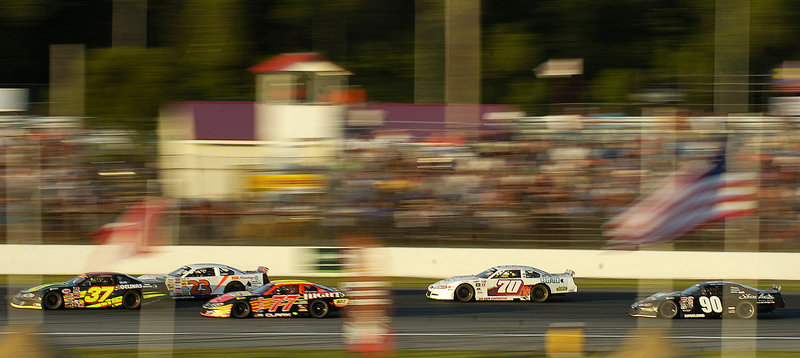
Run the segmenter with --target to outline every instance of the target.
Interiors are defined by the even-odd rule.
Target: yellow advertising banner
[[[282,191],[286,190],[295,191],[299,191],[320,192],[326,190],[328,180],[327,176],[320,174],[259,174],[249,176],[249,183],[248,187],[253,190],[260,191]]]

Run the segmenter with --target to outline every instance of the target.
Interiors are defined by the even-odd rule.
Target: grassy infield
[[[149,356],[158,357],[164,356],[201,358],[210,357],[252,358],[260,357],[332,357],[362,357],[359,354],[342,350],[292,350],[278,349],[269,351],[241,349],[236,351],[205,349],[201,350],[189,349],[177,349],[170,352],[140,352],[136,350],[104,349],[70,349],[60,352],[67,357],[110,357],[121,358]],[[369,357],[464,357],[468,358],[487,357],[545,357],[545,352],[499,352],[495,350],[489,351],[446,351],[402,350],[385,355],[365,355]],[[648,286],[657,287],[661,290],[671,287],[677,290],[690,286],[699,281],[679,280],[666,281],[650,280],[641,282],[637,280],[603,279],[577,279],[580,289],[633,289],[642,284]],[[73,276],[0,276],[0,284],[36,284],[42,282],[54,282],[65,281]],[[390,281],[396,287],[424,287],[436,280],[417,278],[395,278]],[[775,358],[784,357],[796,357],[800,352],[740,352],[743,357]],[[582,357],[619,357],[627,355],[619,352],[588,352]],[[800,281],[779,282],[785,291],[800,291]],[[313,281],[326,285],[339,286],[341,278],[314,278]],[[719,357],[721,352],[707,351],[684,352],[696,357]],[[770,288],[773,282],[762,281],[757,284],[758,288]],[[741,356],[737,352],[731,352],[727,357]]]

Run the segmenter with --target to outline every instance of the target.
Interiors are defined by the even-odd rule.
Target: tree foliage
[[[112,0],[69,1],[53,0],[10,0],[0,3],[0,44],[4,49],[0,57],[0,83],[47,83],[48,45],[63,43],[85,43],[87,48],[87,106],[96,126],[132,126],[143,131],[152,130],[160,104],[175,100],[253,99],[255,78],[245,68],[282,52],[319,52],[354,72],[350,83],[364,87],[370,100],[385,102],[408,102],[414,99],[415,22],[416,6],[445,0],[410,0],[388,1],[362,0],[284,0],[262,1],[238,0],[200,0],[148,1],[148,48],[139,49],[110,48]],[[551,58],[584,58],[584,101],[613,103],[625,100],[628,94],[646,89],[670,87],[686,90],[687,101],[711,104],[713,97],[706,87],[714,70],[714,2],[699,0],[542,0],[508,0],[481,2],[481,91],[484,103],[510,103],[530,108],[545,108],[551,98],[548,79],[537,79],[531,69]],[[783,61],[800,58],[800,50],[793,43],[800,33],[800,10],[792,0],[750,1],[750,73],[763,75]]]

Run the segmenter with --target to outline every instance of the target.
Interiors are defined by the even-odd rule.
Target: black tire
[[[330,311],[330,307],[329,307],[328,303],[322,300],[315,300],[310,302],[308,309],[310,315],[315,318],[323,318],[327,316]]]
[[[540,303],[544,302],[548,300],[550,296],[550,292],[549,287],[543,284],[537,284],[532,288],[531,292],[531,296],[530,300],[534,302]]]
[[[233,304],[231,311],[231,317],[236,318],[246,318],[250,316],[252,310],[251,306],[249,302],[243,301],[238,301]]]
[[[665,301],[659,306],[658,311],[658,315],[660,318],[671,319],[678,317],[678,308],[676,303],[672,301]]]
[[[757,315],[757,310],[754,304],[750,301],[743,301],[738,303],[736,307],[736,314],[738,318],[743,319],[754,319]]]
[[[464,302],[470,301],[474,299],[475,293],[474,288],[470,285],[465,283],[458,286],[455,290],[454,294],[454,298],[459,301]]]
[[[244,291],[245,289],[241,282],[236,281],[230,283],[225,287],[224,292],[225,293],[239,291]]]
[[[63,307],[63,298],[61,294],[55,291],[51,291],[46,293],[42,299],[42,308],[49,310],[55,310],[59,309]]]
[[[136,291],[127,291],[122,298],[122,308],[136,310],[141,308],[142,300],[142,296],[140,292]]]

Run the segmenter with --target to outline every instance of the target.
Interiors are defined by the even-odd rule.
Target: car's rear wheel
[[[238,282],[232,282],[227,285],[224,290],[224,293],[239,291],[244,291],[245,289],[242,283]]]
[[[142,298],[141,294],[137,291],[127,291],[123,296],[122,300],[122,304],[123,308],[128,309],[141,309]]]
[[[550,290],[546,285],[542,284],[537,284],[532,288],[531,293],[531,301],[535,302],[540,303],[544,302],[548,300],[550,295]]]
[[[318,300],[313,300],[309,305],[309,312],[312,317],[317,318],[324,318],[328,314],[330,310],[329,306],[326,301]]]
[[[233,304],[231,311],[231,316],[235,318],[246,318],[250,316],[251,312],[251,306],[248,302],[242,301],[238,301]]]
[[[741,301],[736,307],[736,313],[738,318],[745,319],[751,319],[757,316],[757,311],[754,305],[751,301]]]
[[[666,301],[660,305],[658,309],[658,315],[660,318],[671,319],[675,318],[678,313],[678,308],[674,301]]]
[[[43,309],[54,310],[62,308],[63,304],[63,298],[61,294],[55,291],[50,291],[44,295],[42,301]]]
[[[470,285],[465,283],[458,286],[455,290],[454,295],[456,300],[464,302],[470,301],[474,299],[475,293],[473,287]]]

